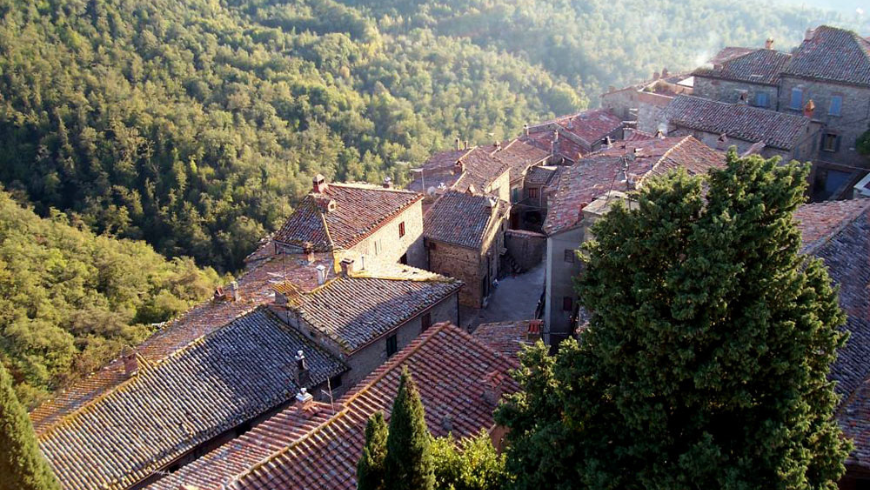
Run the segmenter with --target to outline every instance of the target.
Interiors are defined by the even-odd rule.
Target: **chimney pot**
[[[805,117],[812,118],[813,118],[814,112],[816,107],[814,102],[811,98],[804,107],[804,108],[803,112]]]
[[[309,393],[308,393],[306,388],[302,387],[299,392],[296,396],[296,401],[300,403],[300,409],[306,409],[310,407],[313,403],[313,396]]]
[[[325,177],[321,174],[317,174],[313,179],[313,192],[318,194],[323,193],[327,190],[328,186]]]
[[[524,124],[523,129],[525,135],[529,135],[530,129],[528,124]]]
[[[461,148],[461,142],[459,137],[456,137],[455,140],[455,148],[456,150],[460,150]]]

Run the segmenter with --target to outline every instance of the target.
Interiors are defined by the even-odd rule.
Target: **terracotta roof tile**
[[[473,333],[474,337],[497,351],[510,358],[517,359],[517,354],[522,350],[523,346],[531,346],[533,343],[528,336],[530,329],[530,323],[537,320],[522,320],[518,321],[511,321],[482,324],[477,327]]]
[[[768,146],[788,150],[794,148],[808,133],[811,121],[806,117],[757,108],[741,104],[731,104],[690,96],[681,95],[674,98],[668,105],[665,116],[671,124],[715,134],[725,134],[730,137],[752,142],[762,141]]]
[[[64,487],[69,489],[124,488],[142,480],[191,449],[234,427],[290,400],[300,388],[296,382],[294,352],[305,351],[311,373],[310,388],[347,369],[342,362],[310,342],[261,307],[200,339],[156,364],[140,367],[139,373],[113,390],[79,409],[39,435],[40,447]]]
[[[870,86],[870,43],[852,31],[826,26],[819,26],[812,34],[809,40],[804,40],[794,54],[792,60],[784,70],[784,74],[800,77],[804,77],[848,83],[866,86]]]
[[[339,402],[343,408],[339,413],[313,431],[239,476],[229,485],[231,489],[294,488],[342,490],[356,489],[356,465],[364,443],[364,432],[368,417],[378,410],[384,411],[387,418],[396,392],[402,367],[407,367],[417,383],[430,432],[437,437],[451,432],[458,438],[468,437],[494,425],[492,414],[494,407],[484,396],[486,380],[494,378],[504,392],[514,392],[519,388],[507,373],[518,366],[457,327],[445,324],[439,324],[432,327],[372,374]]]
[[[532,167],[544,163],[550,156],[550,152],[526,143],[518,139],[513,139],[493,153],[496,158],[506,163],[510,168],[511,175],[509,180],[514,181],[523,178],[523,175]]]
[[[745,82],[759,84],[774,85],[778,83],[780,74],[791,58],[789,54],[783,53],[770,49],[756,49],[744,54],[735,56],[718,63],[712,68],[700,68],[692,74],[698,76]]]
[[[526,176],[525,183],[531,186],[549,185],[557,182],[558,178],[562,171],[568,167],[562,166],[537,166],[530,169]]]
[[[510,205],[494,198],[455,192],[448,192],[438,198],[427,211],[424,217],[424,237],[430,239],[474,249],[482,247],[484,239],[492,228],[500,224],[500,217],[505,216]]]
[[[575,162],[579,154],[590,152],[595,144],[623,126],[622,120],[606,109],[595,109],[580,112],[529,126],[527,135],[523,136],[522,140],[539,148],[550,151],[556,138],[554,133],[559,132],[559,137],[556,143],[555,153],[564,158]]]
[[[306,242],[312,243],[316,251],[325,252],[340,248],[346,249],[352,247],[382,225],[422,198],[421,194],[404,190],[390,189],[360,184],[329,184],[325,192],[321,194],[311,193],[303,199],[288,219],[274,235],[274,241],[300,247]],[[329,202],[334,203],[334,210],[328,210]]]
[[[546,234],[553,234],[576,226],[582,217],[582,207],[611,190],[627,190],[642,185],[643,180],[649,176],[661,174],[676,168],[684,168],[691,174],[702,174],[712,168],[723,167],[725,163],[725,154],[712,149],[690,136],[637,141],[619,141],[610,148],[593,153],[563,171],[547,214],[543,229]],[[627,164],[627,176],[623,170]]]
[[[408,189],[423,192],[423,180],[428,188],[437,188],[442,184],[448,189],[463,192],[473,189],[475,194],[486,194],[488,188],[506,172],[509,172],[511,167],[505,162],[492,155],[495,149],[492,145],[485,147],[474,147],[469,149],[445,151],[437,153],[424,163],[422,167],[422,177],[416,179],[408,185]]]

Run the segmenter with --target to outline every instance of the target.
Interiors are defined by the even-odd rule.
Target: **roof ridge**
[[[393,187],[387,188],[380,186],[381,185],[365,182],[343,182],[339,183],[330,183],[329,186],[334,187],[357,189],[397,193],[402,194],[414,195],[415,194],[420,194],[411,190]]]

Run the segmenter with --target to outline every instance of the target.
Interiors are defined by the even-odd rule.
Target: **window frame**
[[[529,198],[532,199],[537,199],[538,197],[538,188],[534,187],[528,189]]]
[[[432,326],[431,311],[427,311],[421,315],[421,331],[425,332],[426,330]]]
[[[386,338],[386,355],[388,359],[398,352],[398,346],[397,333],[393,333]]]
[[[404,237],[406,233],[405,222],[403,221],[399,223],[399,238],[403,238]]]
[[[831,98],[828,110],[828,116],[841,117],[842,113],[843,102],[843,98],[842,94],[834,94]],[[835,108],[834,100],[838,101],[837,107],[837,111],[834,113],[834,106]]]
[[[789,108],[795,110],[803,110],[804,90],[799,87],[795,87],[791,89],[790,97],[790,101]],[[795,105],[795,97],[796,95],[800,96],[797,105]]]
[[[762,108],[770,108],[770,95],[766,92],[761,91],[755,93],[754,102],[754,106]],[[764,104],[761,103],[760,98],[763,98]]]
[[[826,132],[822,134],[821,151],[832,153],[836,153],[839,148],[840,135],[836,133],[832,132]],[[828,145],[829,141],[832,144]]]

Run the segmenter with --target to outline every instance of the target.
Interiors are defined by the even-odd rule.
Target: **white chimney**
[[[324,265],[320,264],[321,265],[316,266],[317,275],[317,279],[318,285],[322,285],[325,283],[326,279],[326,268]]]
[[[241,292],[238,284],[235,280],[230,283],[229,289],[230,287],[230,297],[232,301],[241,301]]]
[[[307,408],[312,404],[313,400],[313,396],[307,392],[307,389],[303,387],[300,391],[295,397],[297,402],[301,404],[299,408]]]

